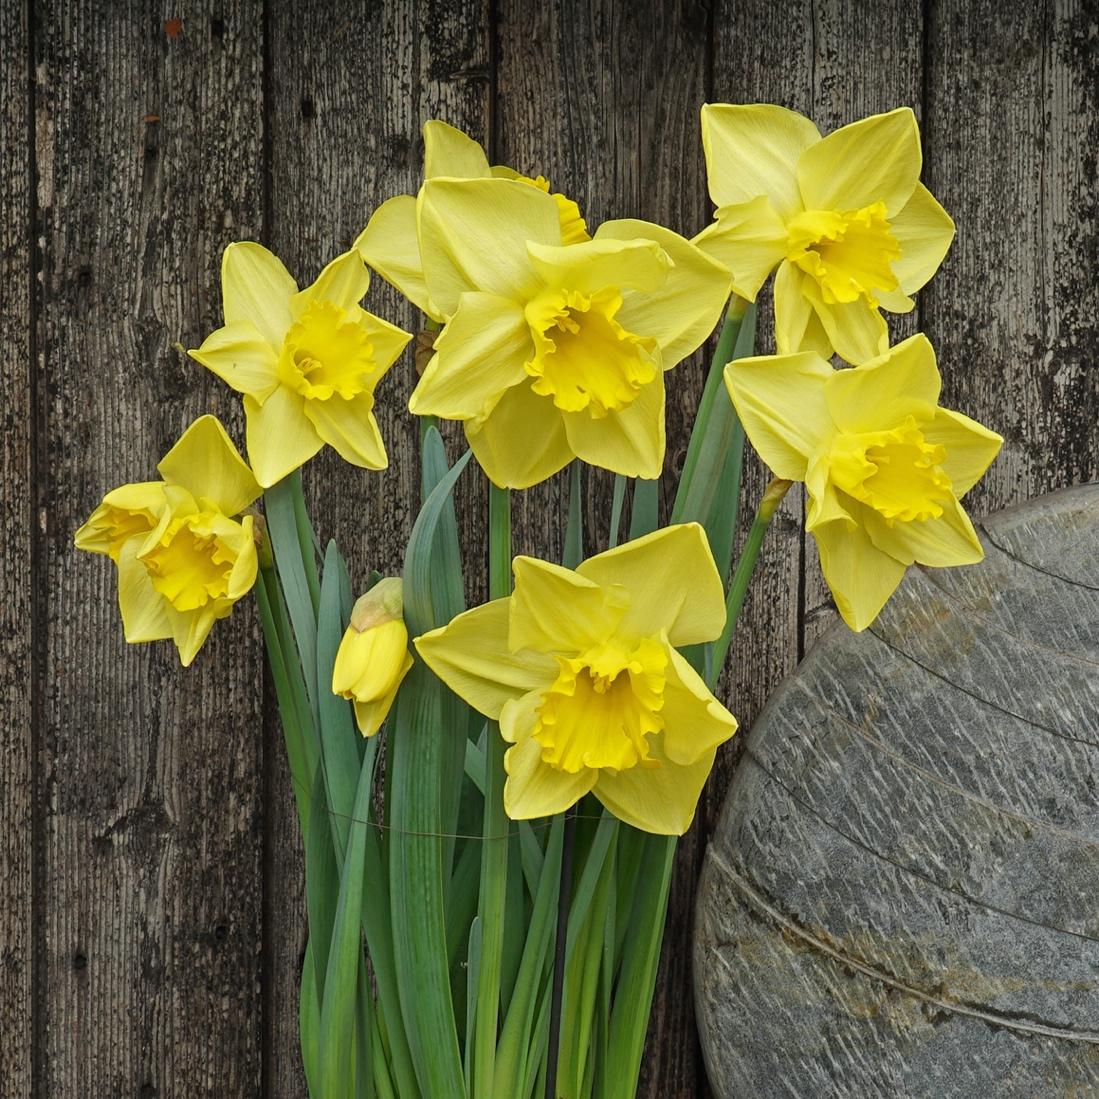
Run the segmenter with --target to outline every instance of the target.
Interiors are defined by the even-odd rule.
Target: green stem
[[[472,1094],[481,1099],[489,1099],[496,1094],[494,1086],[504,933],[508,853],[508,825],[503,802],[505,744],[495,723],[490,723],[485,754],[483,844],[478,912],[483,934],[476,1006]],[[506,597],[511,591],[511,520],[509,491],[489,484],[489,592],[491,600]]]
[[[300,551],[315,616],[319,612],[320,592],[320,583],[317,565],[317,552],[312,524],[306,506],[300,468],[292,474],[290,480],[293,491],[292,498],[295,521]]]
[[[775,478],[769,484],[763,495],[735,572],[726,601],[726,622],[721,635],[714,643],[709,687],[713,688],[721,674],[752,575],[755,569],[766,532],[777,508],[791,486],[791,481]]]
[[[622,511],[627,481],[626,477],[620,474],[615,477],[613,492],[608,548],[615,548],[618,543],[620,532]]]
[[[269,665],[274,683],[294,792],[303,834],[308,820],[314,770],[317,760],[311,712],[301,669],[277,579],[273,567],[262,567],[255,589]]]
[[[670,520],[672,524],[689,521],[704,521],[710,512],[710,500],[718,486],[708,483],[714,478],[697,475],[700,464],[714,456],[707,453],[719,441],[712,438],[707,429],[710,423],[715,402],[718,398],[729,399],[724,394],[723,368],[733,357],[749,306],[744,300],[734,295],[731,299],[707,377],[679,482]],[[722,491],[736,492],[740,485],[722,487]]]

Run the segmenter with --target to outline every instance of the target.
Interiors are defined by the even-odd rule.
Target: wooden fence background
[[[1004,433],[1005,452],[971,499],[978,514],[1097,474],[1099,7],[1094,0],[707,0],[520,0],[294,3],[277,0],[0,0],[0,294],[3,596],[0,614],[0,1091],[4,1099],[173,1099],[304,1096],[296,1046],[296,978],[304,937],[301,867],[287,777],[254,614],[246,604],[219,628],[193,669],[181,671],[170,645],[124,647],[115,606],[114,569],[72,549],[72,532],[110,486],[143,478],[194,415],[213,410],[242,438],[238,402],[220,382],[178,353],[221,323],[217,268],[222,247],[236,238],[267,242],[303,281],[356,236],[376,202],[418,186],[421,121],[439,116],[485,140],[495,160],[544,174],[579,201],[591,220],[640,215],[693,234],[709,220],[697,118],[701,102],[772,100],[810,113],[824,129],[904,103],[922,117],[926,180],[958,221],[958,241],[903,330],[924,329],[940,351],[948,401]],[[799,534],[801,501],[792,497],[772,534],[728,678],[727,696],[746,726],[832,614],[813,554]],[[379,399],[393,467],[380,477],[320,459],[307,473],[323,536],[337,536],[356,569],[396,569],[409,527],[417,428],[402,407],[412,370],[405,364]],[[738,757],[735,744],[723,756],[681,854],[642,1094],[663,1099],[707,1094],[691,1019],[688,948],[693,887],[705,840]],[[561,485],[554,483],[517,504],[522,547],[554,553]],[[676,370],[669,405],[669,469],[680,462],[703,371],[696,360]],[[483,499],[465,497],[470,568],[483,560]],[[413,316],[379,280],[370,300],[375,310],[409,326]],[[744,492],[750,507],[764,482],[753,465]]]

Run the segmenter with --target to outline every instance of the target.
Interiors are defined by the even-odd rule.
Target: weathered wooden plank
[[[921,322],[938,350],[944,375],[943,403],[977,417],[1006,437],[1003,453],[966,503],[979,513],[1099,475],[1099,329],[1099,219],[1096,215],[1095,182],[1099,153],[1099,66],[1094,5],[1082,0],[1039,6],[944,0],[931,5],[928,41],[926,133],[929,184],[956,219],[960,231],[946,266],[923,292]]]
[[[376,205],[395,194],[415,192],[422,176],[422,122],[439,116],[483,140],[488,130],[490,73],[488,7],[484,0],[432,1],[420,4],[381,4],[367,18],[336,2],[281,4],[271,6],[269,57],[270,69],[271,215],[266,240],[304,286],[331,257],[350,246]],[[381,474],[352,469],[331,452],[322,453],[305,472],[306,487],[321,539],[336,538],[349,564],[354,585],[364,585],[371,569],[398,575],[419,498],[418,426],[406,405],[416,379],[409,350],[379,388],[376,412],[390,458],[390,468]],[[267,742],[276,747],[266,806],[268,866],[277,866],[282,886],[269,892],[267,937],[267,1095],[274,1099],[304,1095],[298,1043],[298,984],[305,939],[304,870],[289,778],[279,744],[276,716]],[[484,493],[467,474],[457,494],[472,595],[484,597]],[[364,306],[414,332],[421,317],[377,276]],[[453,455],[465,448],[459,432],[446,428]]]
[[[1097,756],[1094,652],[1099,641],[1099,608],[1093,587],[1021,567],[991,544],[987,561],[964,571],[911,572],[871,632],[830,631],[771,700],[755,728],[706,861],[696,953],[696,991],[708,1060],[717,1094],[848,1096],[968,1096],[995,1087],[998,1095],[1090,1094],[1099,1081],[1099,928],[1093,903],[1099,883],[1099,809],[1093,784]],[[990,518],[987,531],[999,542],[1044,546],[1073,573],[1099,561],[1099,490],[1088,486],[1048,496]],[[1062,649],[1067,613],[1089,646]]]
[[[171,349],[177,340],[192,345],[220,322],[218,263],[224,236],[255,234],[261,209],[261,6],[254,2],[185,2],[161,14],[140,3],[98,4],[57,0],[34,6],[38,237],[42,260],[35,369],[51,469],[40,485],[45,545],[41,586],[48,628],[41,751],[45,820],[44,984],[34,990],[45,1016],[42,1096],[215,1096],[256,1094],[260,1089],[259,965],[261,880],[260,809],[261,706],[258,631],[247,603],[218,627],[194,666],[185,673],[169,643],[130,649],[123,644],[111,564],[72,549],[73,531],[108,488],[154,475],[155,463],[197,413],[216,410],[241,439],[236,401],[219,382]]]
[[[923,13],[921,5],[902,1],[878,5],[869,19],[864,5],[855,0],[816,0],[812,5],[813,48],[812,65],[813,101],[811,115],[823,133],[870,115],[907,105],[922,115],[923,75]],[[821,572],[815,543],[811,535],[804,540],[801,655],[837,617],[831,595]],[[908,315],[887,314],[893,344],[918,330],[919,305]]]
[[[0,568],[4,598],[0,610],[0,711],[5,716],[0,731],[0,1034],[0,1089],[13,1095],[32,1094],[34,924],[32,899],[34,790],[32,729],[34,677],[33,652],[35,518],[33,500],[33,424],[30,223],[31,212],[30,153],[31,118],[28,94],[30,63],[28,14],[26,4],[0,3],[0,39],[5,43],[0,62],[0,265],[0,346],[3,355],[0,364],[0,475],[5,503],[0,521]]]
[[[665,224],[691,237],[708,219],[697,113],[705,97],[709,22],[704,4],[612,3],[553,5],[507,0],[498,7],[497,159],[529,174],[542,174],[579,203],[591,229],[610,218],[637,217]],[[688,941],[693,891],[701,849],[697,832],[681,842],[651,1029],[639,1096],[690,1095],[699,1084],[698,1058],[688,999],[680,993],[689,977]],[[701,353],[668,374],[667,430],[669,449],[666,470],[679,470],[705,375]],[[521,546],[544,557],[558,552],[565,479],[523,495],[517,509]],[[587,470],[589,529],[597,543],[588,550],[606,548],[611,477]]]

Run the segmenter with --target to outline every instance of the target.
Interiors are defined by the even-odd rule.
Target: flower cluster
[[[352,248],[332,260],[305,290],[261,244],[230,243],[222,259],[223,324],[188,354],[242,396],[248,463],[213,416],[198,418],[158,465],[161,478],[112,490],[76,534],[77,546],[113,559],[126,640],[173,639],[183,665],[193,662],[214,623],[254,588],[282,724],[304,849],[310,934],[301,976],[302,1061],[313,1099],[398,1096],[632,1095],[638,1077],[678,835],[689,829],[719,750],[738,723],[715,693],[769,522],[793,482],[804,483],[806,520],[841,617],[856,631],[870,626],[910,565],[949,566],[979,561],[983,548],[960,501],[998,453],[1001,437],[941,404],[935,350],[922,334],[891,346],[885,313],[904,313],[947,254],[955,226],[922,182],[916,117],[905,107],[822,135],[806,117],[773,105],[717,105],[702,108],[702,135],[715,220],[693,238],[633,218],[596,224],[543,177],[492,164],[475,140],[438,120],[424,126],[424,178],[417,194],[392,196],[375,210]],[[326,445],[357,468],[381,471],[389,461],[374,412],[378,389],[412,335],[363,309],[373,268],[425,315],[407,409],[421,418],[421,506],[398,578],[360,569],[360,598],[334,541],[320,555],[299,472]],[[563,563],[512,555],[510,492],[534,486],[570,466]],[[489,602],[468,609],[453,490],[472,456],[487,477]],[[658,523],[669,395],[682,408],[690,358],[725,316],[665,526]],[[583,462],[616,474],[606,550],[585,557]],[[733,567],[743,437],[774,473]],[[754,355],[755,300],[773,273],[776,355]],[[450,465],[435,417],[461,423],[469,450]],[[631,539],[617,544],[627,497]]]
[[[625,477],[654,480],[665,468],[665,398],[676,368],[708,338],[729,301],[753,301],[773,271],[777,353],[718,364],[746,435],[777,477],[807,486],[807,522],[840,613],[854,630],[869,626],[910,565],[951,566],[980,559],[981,545],[959,501],[996,455],[1001,438],[961,414],[938,407],[940,380],[933,350],[923,335],[891,347],[883,311],[903,313],[940,264],[955,232],[950,218],[922,183],[919,128],[906,107],[822,135],[808,118],[776,106],[717,104],[702,109],[702,137],[716,219],[691,241],[666,227],[632,219],[589,225],[577,204],[542,178],[491,164],[477,142],[441,121],[424,126],[424,181],[417,195],[397,195],[379,206],[356,242],[302,291],[275,255],[256,243],[230,244],[222,265],[224,324],[189,354],[243,396],[250,472],[211,416],[196,422],[159,466],[164,481],[125,486],[109,494],[77,536],[77,545],[115,559],[127,641],[173,637],[185,664],[191,662],[211,628],[254,583],[257,572],[254,521],[243,510],[328,445],[354,466],[382,470],[388,458],[373,412],[376,388],[411,336],[361,308],[372,267],[420,309],[435,329],[430,356],[408,400],[411,413],[461,422],[474,457],[496,487],[530,488],[578,459]],[[653,832],[685,829],[717,746],[736,726],[675,647],[714,641],[726,625],[722,585],[703,528],[682,524],[585,562],[574,572],[526,557],[514,560],[515,594],[471,611],[415,641],[420,657],[469,704],[498,722],[508,744],[506,806],[516,818],[552,814],[592,791],[619,816]],[[357,604],[333,670],[332,689],[352,702],[364,735],[380,728],[412,663],[397,581],[384,583]]]

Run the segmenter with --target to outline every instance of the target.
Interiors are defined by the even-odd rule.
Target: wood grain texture
[[[1004,450],[987,477],[972,492],[970,505],[982,512],[1099,475],[1099,329],[1099,200],[1095,183],[1099,166],[1099,21],[1093,4],[1065,2],[1010,6],[952,1],[932,4],[926,56],[928,183],[957,221],[960,230],[947,264],[921,295],[921,320],[938,353],[944,376],[943,403],[984,420],[1006,437]]]
[[[1003,1097],[1091,1094],[1099,1084],[1099,928],[1094,901],[1099,884],[1099,805],[1093,780],[1099,761],[1099,585],[1099,484],[1039,498],[987,520],[985,562],[964,570],[913,570],[871,631],[856,635],[835,626],[773,697],[755,728],[708,854],[701,887],[696,966],[700,1023],[716,1093],[852,1098],[884,1095],[968,1097],[994,1086]],[[1035,566],[1031,556],[1055,558],[1064,567],[1058,576]]]
[[[242,605],[186,674],[168,646],[124,647],[117,618],[113,569],[70,548],[72,531],[110,486],[145,477],[194,414],[214,410],[242,440],[239,403],[217,380],[170,349],[177,339],[190,346],[219,323],[218,258],[230,239],[264,239],[304,283],[353,239],[376,203],[419,183],[422,121],[440,116],[485,140],[495,161],[545,175],[580,201],[594,225],[607,217],[650,217],[691,235],[710,219],[696,115],[701,101],[771,100],[812,113],[823,129],[907,101],[923,120],[925,179],[955,217],[960,234],[942,270],[895,333],[920,325],[938,346],[947,402],[1005,433],[1006,452],[968,502],[975,514],[1099,475],[1099,207],[1099,23],[1089,0],[887,2],[870,8],[849,0],[533,4],[530,0],[375,0],[355,7],[326,0],[92,4],[86,0],[1,0],[0,202],[5,490],[0,686],[7,721],[0,735],[0,1093],[48,1099],[221,1095],[300,1099],[296,1004],[303,933],[299,844],[275,709],[261,689],[263,670],[252,609]],[[722,754],[680,855],[641,1095],[708,1095],[686,993],[689,921],[702,851],[742,757],[745,738],[765,700],[835,613],[800,529],[802,500],[792,492],[769,535],[722,690],[743,729]],[[417,486],[416,428],[404,412],[413,377],[409,356],[380,388],[378,412],[392,467],[367,476],[323,455],[305,475],[322,538],[337,536],[356,576],[398,569]],[[1018,760],[1013,775],[983,786],[948,738],[908,742],[892,767],[927,771],[926,784],[950,784],[1073,835],[1094,826],[1089,738],[1046,719],[1048,737],[1022,736],[1019,697],[995,744]],[[978,601],[986,621],[1005,627],[989,577],[1017,587],[1013,569],[1054,574],[1067,567],[1014,528],[1003,539],[996,572],[937,574],[930,596]],[[552,557],[560,551],[561,480],[515,498],[516,549]],[[678,470],[703,376],[702,355],[676,369],[669,393],[669,470]],[[458,495],[472,599],[484,596],[484,491],[467,475]],[[918,699],[937,713],[940,651],[878,640],[877,658],[890,666],[918,660],[929,668]],[[610,478],[589,477],[590,548],[604,545]],[[392,290],[376,279],[366,306],[408,327],[417,321]],[[742,538],[767,476],[751,456],[742,495]],[[35,635],[40,652],[38,704],[29,695]],[[835,695],[857,709],[867,700],[833,682]],[[980,714],[980,671],[963,714]],[[1012,629],[1022,654],[1033,641],[1018,617]],[[1060,647],[1080,645],[1067,611]],[[957,887],[977,897],[981,883],[961,876]],[[1053,596],[1035,587],[1035,614]],[[861,767],[876,749],[859,740]]]
[[[351,246],[375,207],[394,194],[415,193],[422,179],[422,121],[438,116],[482,139],[488,131],[490,76],[488,9],[480,0],[369,5],[364,11],[334,1],[270,5],[269,78],[270,204],[266,240],[304,286],[333,256]],[[304,480],[320,539],[336,538],[358,589],[364,588],[371,569],[400,576],[405,548],[419,501],[418,426],[406,409],[416,379],[409,351],[378,388],[376,414],[391,459],[383,474],[351,468],[328,448],[309,467]],[[268,866],[276,866],[287,887],[269,895],[266,933],[268,1094],[280,1097],[306,1094],[298,1044],[298,988],[306,935],[303,858],[284,752],[276,752],[266,787]],[[487,563],[483,539],[486,499],[483,488],[467,475],[458,494],[472,598],[484,599]],[[416,311],[376,275],[364,307],[414,333],[421,321]],[[459,431],[445,425],[453,456],[466,448]],[[280,734],[277,716],[270,713],[268,742],[277,747]]]
[[[261,661],[253,610],[246,604],[218,627],[194,666],[182,674],[172,645],[123,646],[111,564],[73,549],[73,532],[109,487],[153,476],[156,462],[199,412],[219,411],[242,438],[234,404],[211,377],[188,367],[171,345],[197,340],[219,323],[218,263],[223,234],[253,235],[261,208],[261,12],[255,3],[184,3],[164,15],[141,4],[42,3],[34,9],[38,242],[41,255],[36,366],[49,469],[41,481],[45,546],[41,589],[48,629],[41,739],[46,873],[41,898],[45,965],[35,994],[44,1007],[44,1046],[39,1097],[183,1097],[257,1094],[260,1082]]]
[[[34,792],[32,722],[34,703],[34,567],[35,527],[34,488],[30,234],[31,202],[30,175],[29,24],[25,5],[0,4],[0,41],[6,43],[0,59],[0,256],[0,464],[4,500],[0,521],[0,574],[4,596],[0,609],[0,792],[0,1035],[0,1093],[24,1096],[30,1092],[33,1068],[33,972],[35,943],[33,933]]]

